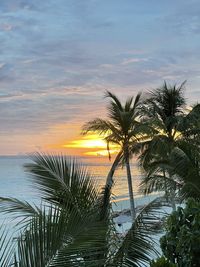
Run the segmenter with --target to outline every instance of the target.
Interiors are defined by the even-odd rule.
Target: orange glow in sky
[[[88,136],[84,136],[82,139],[74,140],[68,143],[63,145],[64,148],[82,149],[84,150],[83,153],[84,155],[93,156],[108,156],[107,146],[106,142],[102,139],[97,136],[99,135],[86,135]],[[117,153],[118,149],[118,147],[112,144],[109,145],[110,149],[110,153],[112,154]]]

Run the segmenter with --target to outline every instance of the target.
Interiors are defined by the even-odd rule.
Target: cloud
[[[172,83],[188,80],[189,99],[198,98],[200,69],[199,56],[199,19],[200,5],[198,1],[160,1],[140,1],[136,4],[131,1],[124,3],[119,1],[79,0],[51,0],[47,1],[31,0],[0,0],[1,61],[0,66],[0,109],[1,141],[12,132],[19,136],[28,135],[40,135],[65,122],[71,135],[75,134],[70,127],[80,124],[96,115],[105,115],[105,101],[102,96],[107,88],[123,99],[128,95],[135,94],[140,90],[145,90],[159,86],[166,79]],[[52,135],[52,139],[56,137],[56,131]]]
[[[12,24],[6,23],[1,23],[0,26],[0,31],[8,31],[8,32],[13,30],[13,28],[14,28]]]
[[[160,19],[160,22],[165,25],[164,26],[166,30],[182,36],[188,35],[195,34],[195,35],[200,33],[200,16],[199,18],[200,8],[199,1],[197,0],[193,0],[191,1],[182,1],[182,5],[176,5],[177,9],[176,7],[170,14],[166,15]]]
[[[95,100],[96,96],[96,93],[91,94],[91,90],[87,88],[69,88],[63,87],[62,90],[57,90],[53,88],[46,93],[44,92],[36,93],[38,92],[24,94],[0,95],[0,113],[1,111],[0,123],[2,128],[1,135],[9,134],[11,132],[20,134],[21,132],[26,133],[32,133],[48,131],[50,129],[55,125],[64,123],[85,121],[88,117],[88,112],[90,113],[94,109],[93,103],[98,104],[99,100]],[[94,110],[92,114],[96,114]]]
[[[142,58],[127,58],[129,59],[124,59],[122,63],[120,64],[125,65],[126,65],[134,63],[138,63],[146,61],[148,61],[148,59]]]

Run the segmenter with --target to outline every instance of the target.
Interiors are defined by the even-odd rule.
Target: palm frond
[[[82,128],[82,134],[84,135],[88,133],[89,132],[97,132],[101,135],[104,135],[110,132],[111,131],[110,126],[110,122],[106,121],[108,120],[99,119],[101,118],[97,118],[84,124]]]
[[[13,220],[17,219],[17,222],[16,227],[25,228],[31,219],[32,217],[39,216],[40,214],[40,208],[37,206],[26,201],[19,200],[15,198],[10,198],[0,197],[0,212],[10,216],[11,214],[11,219]],[[8,216],[7,219],[8,221]]]
[[[163,198],[157,198],[144,207],[141,212],[137,215],[136,219],[131,228],[126,235],[122,243],[113,260],[114,264],[113,266],[126,267],[134,267],[143,266],[144,264],[149,262],[152,257],[158,253],[155,248],[155,243],[152,238],[152,235],[154,235],[160,231],[160,227],[158,227],[161,221],[161,217],[165,215],[159,210],[165,204]]]
[[[188,143],[183,140],[179,142],[179,148],[177,148],[172,151],[172,155],[170,163],[171,167],[173,170],[175,175],[177,175],[182,182],[183,184],[181,189],[180,194],[182,197],[187,198],[191,196],[198,199],[200,198],[200,155],[199,148],[193,144]]]
[[[36,154],[32,157],[35,163],[25,165],[37,185],[43,185],[40,190],[45,200],[53,205],[42,206],[37,215],[30,218],[26,231],[22,231],[17,244],[16,261],[17,267],[36,267],[52,266],[56,267],[61,266],[104,266],[109,257],[110,246],[114,247],[110,239],[111,233],[112,224],[110,221],[110,198],[112,185],[108,187],[99,194],[94,185],[90,176],[85,173],[76,162],[69,162],[67,158]],[[25,213],[32,214],[31,207],[17,201],[8,201],[8,211]],[[66,196],[61,195],[60,199],[55,201],[55,197],[63,186]],[[54,193],[52,179],[56,179],[56,191]]]
[[[12,234],[8,228],[8,227],[5,226],[5,222],[0,225],[0,266],[2,267],[6,267],[13,266],[14,259],[14,255],[15,243],[13,240],[13,238]]]
[[[106,91],[105,94],[106,99],[107,98],[111,98],[114,102],[118,108],[118,109],[122,111],[122,109],[123,109],[120,101],[117,96],[109,91]]]
[[[125,104],[124,109],[125,112],[129,112],[131,108],[133,100],[133,97],[131,97],[127,99]]]
[[[0,211],[8,214],[13,213],[18,214],[15,216],[31,216],[38,215],[40,210],[36,205],[32,205],[28,202],[26,201],[22,201],[15,198],[10,198],[0,197]]]
[[[135,113],[137,108],[141,103],[141,97],[142,93],[140,91],[136,96],[134,102],[132,110],[132,113]]]
[[[71,208],[76,208],[86,210],[97,200],[98,193],[90,175],[85,168],[78,164],[77,164],[76,160],[70,159],[65,156],[60,156],[46,155],[37,153],[31,156],[33,163],[27,164],[25,166],[25,171],[30,175],[31,181],[41,194],[42,198],[46,201],[57,204],[61,205],[65,205],[65,202],[71,201]],[[87,198],[85,197],[87,194]]]
[[[181,189],[183,185],[183,182],[179,181],[178,179],[174,179],[174,177],[171,177],[162,175],[162,174],[161,170],[160,173],[155,173],[145,176],[140,184],[139,191],[144,194],[149,194],[155,192],[160,192],[171,193],[174,188],[179,189]],[[163,169],[166,170],[166,169],[167,168]]]

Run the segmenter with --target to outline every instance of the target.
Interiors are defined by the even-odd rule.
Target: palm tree
[[[140,161],[147,174],[142,183],[142,190],[148,193],[159,190],[165,190],[168,197],[170,197],[173,209],[176,208],[174,199],[176,189],[181,188],[177,181],[181,178],[176,173],[175,168],[175,164],[171,162],[176,160],[174,157],[178,150],[182,149],[183,140],[187,146],[194,144],[196,137],[200,131],[200,126],[197,130],[196,126],[199,123],[198,118],[198,112],[191,111],[188,115],[185,112],[185,100],[183,93],[185,82],[177,87],[176,85],[172,86],[166,84],[166,81],[162,87],[150,92],[149,98],[145,101],[143,109],[143,120],[147,122],[151,128],[155,129],[156,134],[146,142],[141,145],[142,149],[142,153],[140,156]],[[196,119],[191,120],[192,117]],[[167,191],[170,191],[169,195]]]
[[[155,234],[158,221],[155,213],[160,205],[160,201],[156,200],[145,207],[137,216],[131,228],[128,232],[123,240],[118,238],[113,223],[111,215],[110,196],[104,189],[100,191],[96,187],[92,178],[87,171],[74,160],[70,160],[64,156],[55,156],[36,154],[32,157],[33,163],[26,165],[26,170],[30,175],[32,183],[39,191],[42,199],[41,205],[37,205],[11,198],[0,198],[0,211],[13,216],[17,219],[12,237],[8,236],[4,229],[0,234],[0,263],[2,267],[9,267],[13,266],[18,267],[79,267],[83,266],[94,267],[109,267],[113,266],[124,267],[137,267],[144,263],[148,263],[152,255],[155,251],[150,234]]]
[[[120,101],[117,96],[108,91],[107,91],[105,96],[111,99],[108,108],[108,120],[97,118],[86,123],[83,127],[83,134],[86,134],[91,131],[97,133],[103,137],[107,144],[108,151],[109,153],[109,144],[112,143],[119,146],[119,152],[116,157],[114,161],[110,171],[107,177],[107,185],[112,187],[114,173],[120,162],[126,167],[130,201],[131,214],[134,221],[136,215],[132,184],[132,179],[130,165],[130,159],[133,153],[131,148],[134,144],[138,142],[138,134],[142,134],[142,128],[138,120],[139,114],[139,109],[141,94],[137,94],[133,102],[133,97],[127,99],[124,106]]]

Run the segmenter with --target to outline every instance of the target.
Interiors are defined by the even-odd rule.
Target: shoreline
[[[135,196],[134,200],[135,202],[135,206],[136,208],[141,207],[146,205],[158,197],[162,196],[162,194],[160,193],[153,193],[155,194],[147,195],[141,195]],[[127,197],[122,199],[112,200],[112,207],[114,212],[120,212],[127,209],[130,209],[130,201],[128,195]]]

